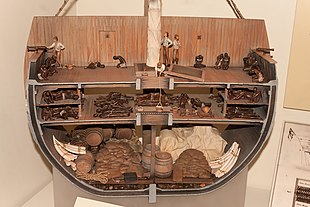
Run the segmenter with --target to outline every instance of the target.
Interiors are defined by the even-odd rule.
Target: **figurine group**
[[[215,64],[215,68],[218,69],[228,70],[230,63],[230,57],[227,52],[226,52],[217,56],[217,59]],[[197,68],[205,68],[206,66],[207,65],[203,64],[203,59],[204,57],[200,54],[195,57],[195,62],[194,67]]]
[[[127,64],[125,58],[121,56],[113,56],[113,60],[118,61],[119,61],[116,67],[119,68],[127,68]],[[91,62],[87,65],[89,66],[84,67],[84,69],[92,69],[101,68],[105,68],[105,65],[104,64],[99,62],[99,61],[95,62]]]
[[[47,80],[48,78],[48,76],[52,76],[55,73],[57,73],[56,67],[55,65],[57,61],[57,57],[54,55],[51,57],[49,57],[45,60],[43,66],[42,64],[39,70],[37,76],[39,80]]]
[[[106,96],[99,96],[94,102],[95,107],[96,105],[96,111],[93,116],[96,117],[104,118],[121,117],[128,117],[133,111],[132,107],[130,106],[129,105],[129,101],[133,101],[134,97],[125,95],[118,92],[111,92]]]
[[[57,63],[59,68],[63,68],[63,66],[61,60],[61,53],[65,48],[65,46],[60,42],[59,41],[57,36],[54,36],[53,39],[53,43],[49,46],[45,47],[49,50],[53,50],[53,58],[55,63]],[[121,56],[113,56],[113,60],[119,61],[119,62],[116,67],[119,68],[127,68],[127,66],[125,58]],[[91,69],[102,68],[106,68],[104,67],[106,66],[98,61],[96,62],[91,62],[84,68],[87,69]],[[42,79],[44,79],[43,77]]]
[[[172,64],[178,64],[179,62],[179,50],[181,46],[181,44],[179,40],[179,35],[177,34],[175,34],[173,42],[170,38],[169,40],[169,33],[165,31],[164,36],[161,42],[163,54],[163,64],[168,67],[170,67],[170,61],[169,50],[172,46],[173,48],[173,53]]]
[[[215,69],[219,69],[228,70],[230,62],[230,55],[229,57],[228,53],[224,52],[226,53],[223,53],[217,56],[217,59],[215,65]]]
[[[262,71],[260,67],[259,66],[258,62],[252,53],[250,53],[245,57],[243,58],[244,66],[243,70],[247,72],[248,74],[248,75],[252,76],[252,81],[262,83],[264,80],[265,79]]]
[[[168,66],[170,68],[170,48],[173,48],[172,59],[172,64],[179,64],[179,50],[181,46],[178,33],[174,35],[174,40],[172,41],[169,37],[169,33],[165,32],[163,37],[161,41],[162,51],[162,58],[163,62],[158,62],[155,68],[155,72],[157,77],[164,76],[164,72]],[[57,72],[56,67],[62,68],[61,53],[66,47],[59,41],[57,36],[53,36],[53,43],[45,48],[49,50],[53,50],[53,55],[47,58],[44,63],[40,68],[38,72],[38,80],[47,80],[48,76],[52,76],[53,74]],[[252,53],[249,53],[248,56],[243,58],[244,66],[243,70],[247,72],[252,78],[253,82],[257,82],[261,83],[265,79],[262,71],[257,61]],[[219,69],[228,70],[230,63],[230,55],[226,52],[218,55],[216,59],[215,65],[215,69]],[[125,58],[119,55],[117,56],[113,56],[113,60],[118,61],[117,68],[127,68],[127,64]],[[194,68],[204,68],[207,66],[203,62],[204,57],[200,54],[195,57],[195,61]],[[86,69],[106,68],[104,67],[106,66],[98,61],[96,62],[90,62],[88,66],[84,67]],[[74,68],[72,64],[72,67],[67,66],[68,69]]]
[[[228,99],[231,100],[248,100],[250,102],[254,103],[258,103],[262,98],[262,94],[261,90],[258,90],[257,87],[254,87],[252,90],[248,89],[243,89],[237,90],[229,89],[228,94]]]
[[[79,96],[76,90],[47,90],[42,93],[42,98],[45,103],[50,104],[56,102],[54,101],[68,100],[66,99],[78,100],[79,98]]]
[[[48,45],[47,49],[52,49],[55,57],[56,61],[60,68],[62,68],[61,55],[61,51],[65,49],[65,47],[62,43],[58,41],[58,37],[56,36],[53,37],[53,42],[49,47]]]
[[[79,115],[78,108],[69,106],[66,106],[62,107],[58,107],[54,108],[46,107],[42,108],[41,115],[42,120],[46,121],[50,120],[61,119],[68,120],[69,117],[76,119],[80,118],[79,117]]]
[[[101,68],[105,68],[105,65],[101,63],[98,61],[96,62],[90,62],[88,66],[84,67],[84,69],[92,69]]]

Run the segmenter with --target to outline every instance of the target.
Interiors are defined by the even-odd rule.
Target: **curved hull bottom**
[[[208,193],[222,187],[241,172],[258,151],[266,138],[261,136],[261,131],[267,130],[266,128],[262,130],[263,125],[255,125],[257,126],[246,125],[242,126],[238,125],[228,125],[221,135],[227,142],[226,150],[235,142],[239,143],[241,149],[237,162],[229,173],[220,178],[213,176],[209,179],[183,179],[182,183],[173,182],[171,177],[166,179],[155,178],[151,179],[139,179],[135,181],[128,182],[112,180],[105,184],[94,181],[89,181],[77,178],[76,173],[71,168],[66,166],[60,156],[56,151],[53,145],[52,136],[56,134],[58,137],[65,136],[66,130],[60,127],[43,127],[43,137],[38,139],[38,143],[41,148],[55,168],[70,182],[87,192],[99,196],[146,196],[150,194],[150,184],[156,184],[156,195],[195,195]]]

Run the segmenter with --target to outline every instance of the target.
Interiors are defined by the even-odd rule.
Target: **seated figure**
[[[155,68],[156,76],[157,77],[163,76],[164,75],[163,71],[164,72],[166,68],[165,65],[159,62]]]
[[[223,70],[227,70],[229,68],[230,60],[230,55],[229,57],[228,53],[224,53],[223,58],[221,65],[221,67]]]
[[[201,55],[199,55],[195,57],[195,62],[194,67],[197,68],[203,68],[207,66],[203,64],[202,65],[203,60],[203,56]]]

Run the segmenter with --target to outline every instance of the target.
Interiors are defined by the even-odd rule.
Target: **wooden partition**
[[[249,52],[250,48],[265,47],[269,47],[268,38],[264,21],[262,20],[252,20],[240,19],[210,18],[182,17],[162,17],[162,32],[168,31],[172,40],[175,33],[179,34],[182,47],[180,51],[180,65],[193,65],[196,55],[201,54],[203,55],[205,64],[210,65],[214,65],[216,61],[216,57],[221,53],[228,52],[231,58],[231,66],[239,66],[243,65],[242,59]]]
[[[102,16],[92,17],[56,17],[34,17],[27,46],[42,45],[51,45],[53,36],[58,36],[60,41],[67,47],[63,53],[63,62],[80,66],[85,65],[90,61],[100,61],[108,65],[114,65],[112,55],[122,55],[127,61],[130,66],[136,63],[146,62],[147,30],[147,17],[118,17],[112,16],[106,17]],[[230,19],[218,18],[184,17],[162,17],[162,33],[166,31],[170,33],[170,37],[173,41],[174,34],[179,34],[180,40],[182,46],[180,50],[180,65],[194,65],[194,59],[196,55],[201,54],[204,56],[204,63],[208,65],[214,65],[217,55],[224,52],[228,52],[231,57],[231,66],[238,66],[242,65],[242,59],[248,52],[252,48],[269,46],[265,24],[263,20]]]

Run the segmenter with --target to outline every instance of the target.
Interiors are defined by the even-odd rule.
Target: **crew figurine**
[[[215,69],[219,69],[228,70],[230,62],[230,55],[229,57],[228,53],[224,52],[226,53],[223,53],[217,56],[217,59],[215,65]]]
[[[118,60],[119,62],[116,67],[119,68],[127,68],[126,59],[125,61],[124,57],[120,56],[113,56],[113,58],[114,60]]]
[[[164,72],[166,68],[165,65],[159,62],[158,61],[156,68],[155,66],[156,77],[159,77],[164,75],[164,73],[162,72]]]
[[[224,53],[222,63],[222,69],[224,70],[228,70],[230,63],[230,55],[229,57],[228,53]]]
[[[195,57],[195,62],[194,67],[197,68],[203,68],[207,66],[203,64],[203,56],[201,55],[199,55]]]
[[[54,55],[55,55],[56,61],[58,64],[60,68],[62,68],[61,55],[61,51],[65,49],[65,46],[60,42],[59,41],[57,36],[54,36],[53,38],[53,42],[49,47],[48,45],[47,49],[53,49]]]
[[[179,62],[179,50],[181,46],[179,39],[179,35],[177,34],[175,34],[173,44],[173,58],[172,63],[174,64],[178,64]]]
[[[221,54],[217,56],[217,59],[215,65],[215,69],[221,69],[221,67],[223,60],[223,58],[224,56],[222,52]]]
[[[170,66],[169,51],[169,47],[170,49],[173,45],[173,43],[169,38],[169,34],[170,33],[166,32],[165,31],[164,36],[161,43],[163,51],[163,61],[165,65],[165,66],[169,67]]]

